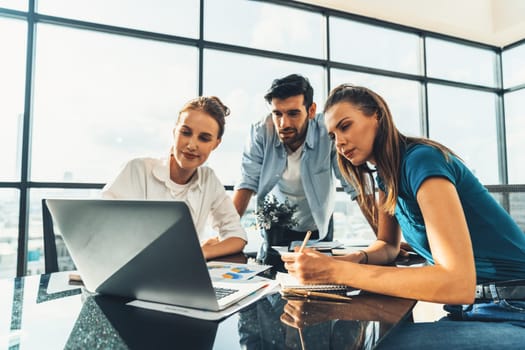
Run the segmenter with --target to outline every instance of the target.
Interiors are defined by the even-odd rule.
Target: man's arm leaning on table
[[[234,206],[241,217],[242,217],[245,212],[251,198],[254,193],[254,191],[247,189],[242,188],[234,191],[232,198],[232,199]]]

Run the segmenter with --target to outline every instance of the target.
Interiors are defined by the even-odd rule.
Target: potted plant
[[[275,228],[285,228],[290,229],[298,223],[294,216],[297,206],[298,205],[291,205],[287,198],[284,203],[278,201],[274,194],[266,197],[256,212],[257,223],[260,228],[268,229]]]
[[[268,195],[258,206],[256,213],[256,217],[257,227],[260,231],[263,238],[263,243],[259,252],[257,259],[264,263],[269,263],[275,265],[280,263],[280,257],[279,253],[271,248],[271,246],[281,246],[289,244],[289,240],[286,236],[286,231],[297,225],[297,220],[294,216],[297,205],[291,205],[287,199],[283,202],[279,202],[274,195]]]

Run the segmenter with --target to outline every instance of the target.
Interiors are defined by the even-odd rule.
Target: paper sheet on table
[[[281,255],[289,253],[288,248],[287,246],[272,246],[271,248],[277,251]]]
[[[265,287],[260,289],[243,299],[221,311],[211,311],[189,308],[181,306],[167,304],[163,304],[138,300],[130,301],[127,305],[153,310],[177,314],[194,318],[209,320],[219,320],[227,317],[262,298],[267,295],[277,292],[279,288],[278,282],[274,280],[266,279],[262,277],[256,276],[253,281],[267,280],[269,284]]]
[[[233,280],[246,280],[250,279],[259,273],[268,269],[272,267],[270,265],[246,264],[235,263],[215,261],[207,262],[208,270],[212,281],[226,281],[230,282]]]

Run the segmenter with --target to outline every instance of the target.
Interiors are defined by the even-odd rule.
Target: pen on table
[[[68,275],[69,279],[69,284],[79,284],[79,285],[83,284],[83,282],[81,276],[78,274],[72,273]]]
[[[302,252],[306,245],[309,240],[310,237],[312,233],[309,229],[306,234],[301,246],[300,247],[299,251],[298,251],[299,253]]]
[[[287,289],[283,289],[283,294],[293,296],[309,297],[328,300],[334,300],[347,301],[352,300],[352,298],[336,294],[306,290],[290,288],[285,288]]]

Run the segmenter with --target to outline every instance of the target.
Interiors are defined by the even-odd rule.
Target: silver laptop
[[[47,204],[52,216],[55,228],[63,237],[65,243],[87,289],[92,292],[133,298],[141,300],[214,311],[222,310],[261,288],[263,284],[245,284],[222,282],[212,283],[189,209],[184,202],[171,201],[80,199],[46,199]]]

